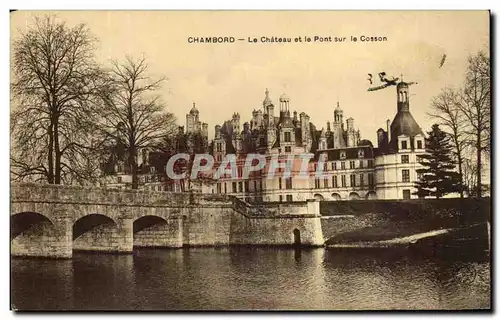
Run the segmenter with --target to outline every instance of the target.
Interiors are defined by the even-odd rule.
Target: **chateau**
[[[207,139],[208,153],[212,155],[215,163],[214,170],[204,175],[205,179],[168,180],[165,176],[164,162],[161,166],[154,165],[145,156],[141,165],[142,188],[154,190],[183,191],[195,189],[204,193],[218,193],[234,195],[250,202],[302,201],[309,199],[328,200],[394,199],[407,199],[414,198],[414,183],[418,179],[416,169],[420,167],[417,157],[425,152],[424,134],[410,112],[409,96],[409,85],[403,81],[396,85],[396,103],[397,111],[392,121],[388,120],[384,128],[377,129],[377,144],[373,145],[369,140],[361,139],[360,131],[355,128],[353,117],[344,120],[344,113],[338,102],[333,112],[333,120],[326,123],[326,128],[318,131],[305,112],[290,111],[290,98],[285,94],[281,95],[276,105],[271,98],[269,90],[266,90],[261,108],[252,111],[252,118],[242,123],[240,113],[233,113],[231,118],[220,125],[215,125],[215,135],[212,141],[208,143],[208,125],[199,121],[199,110],[194,106],[186,116],[186,130],[181,126],[179,134],[187,135],[197,132]],[[287,175],[282,167],[277,169],[272,179],[267,175],[269,163],[275,159],[283,166],[291,156],[297,156],[288,164],[293,172],[297,172],[300,165],[298,155],[311,154],[312,158],[309,163],[309,179],[296,179],[293,174]],[[248,165],[245,161],[247,154],[262,154],[266,159],[266,168],[253,173],[244,180],[242,173]],[[218,179],[214,179],[214,172],[221,164],[225,167],[225,159],[227,155],[234,155],[236,159],[238,176],[224,175]],[[316,176],[319,165],[324,175]]]

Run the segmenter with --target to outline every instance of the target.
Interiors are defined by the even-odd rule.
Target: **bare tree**
[[[464,115],[467,122],[467,128],[465,132],[471,137],[471,144],[475,147],[476,155],[476,174],[477,178],[476,191],[476,196],[481,198],[482,192],[482,183],[481,179],[482,167],[482,158],[484,151],[489,155],[491,141],[490,137],[491,127],[491,96],[490,85],[491,81],[490,76],[490,59],[484,52],[480,52],[474,56],[469,57],[462,98],[458,106]]]
[[[12,150],[11,155],[11,177],[16,180],[46,181],[51,184],[69,183],[75,181],[83,182],[89,179],[91,170],[82,170],[81,166],[76,165],[78,160],[85,162],[87,144],[91,132],[95,112],[92,100],[101,79],[101,73],[93,59],[95,39],[84,24],[68,27],[54,16],[46,16],[42,18],[35,18],[33,25],[17,39],[13,43],[13,54],[12,61],[13,81],[11,86],[12,96],[11,127]]]
[[[138,189],[138,164],[137,157],[142,150],[156,150],[160,142],[177,131],[175,116],[171,113],[164,112],[164,104],[160,101],[160,97],[154,93],[161,85],[165,78],[154,80],[147,75],[148,66],[144,58],[134,60],[128,56],[124,62],[112,61],[112,67],[109,72],[109,84],[106,89],[101,91],[101,98],[103,102],[102,119],[100,127],[106,138],[124,146],[127,158],[126,163],[132,176],[132,189]]]
[[[461,185],[464,186],[463,173],[463,158],[464,150],[467,144],[467,137],[464,133],[466,119],[460,109],[459,105],[460,97],[460,93],[453,89],[449,88],[445,88],[435,97],[434,97],[431,103],[432,112],[427,113],[432,117],[438,120],[440,125],[444,126],[444,130],[450,137],[450,142],[453,147],[453,155],[457,162],[458,172],[460,176]],[[464,191],[462,186],[459,197],[464,198]]]

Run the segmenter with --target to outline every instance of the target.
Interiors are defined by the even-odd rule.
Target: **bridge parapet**
[[[40,184],[22,183],[11,185],[11,202],[65,203],[92,204],[111,204],[119,206],[146,206],[187,205],[196,203],[200,199],[190,193],[179,193],[161,192],[138,190],[128,190],[88,187]]]

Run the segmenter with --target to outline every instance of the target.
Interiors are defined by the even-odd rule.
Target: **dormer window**
[[[363,158],[364,156],[364,150],[363,149],[359,149],[358,152],[358,158]]]
[[[346,152],[345,151],[341,151],[340,154],[340,159],[346,159]]]
[[[408,149],[407,142],[406,140],[402,141],[401,142],[401,149],[405,150]]]
[[[284,132],[284,138],[285,142],[291,142],[291,133],[289,132]]]
[[[417,149],[422,149],[423,148],[422,144],[422,140],[417,140]]]
[[[150,173],[153,174],[155,173],[155,167],[150,167]]]

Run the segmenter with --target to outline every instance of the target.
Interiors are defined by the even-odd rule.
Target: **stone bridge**
[[[193,193],[174,193],[149,191],[88,188],[69,186],[30,184],[13,184],[11,188],[11,254],[15,256],[33,256],[71,258],[73,250],[131,253],[134,247],[168,247],[230,245],[294,245],[319,246],[324,244],[319,213],[319,203],[314,201],[287,203],[276,203],[263,206],[253,206],[234,197],[222,195],[204,195]]]

